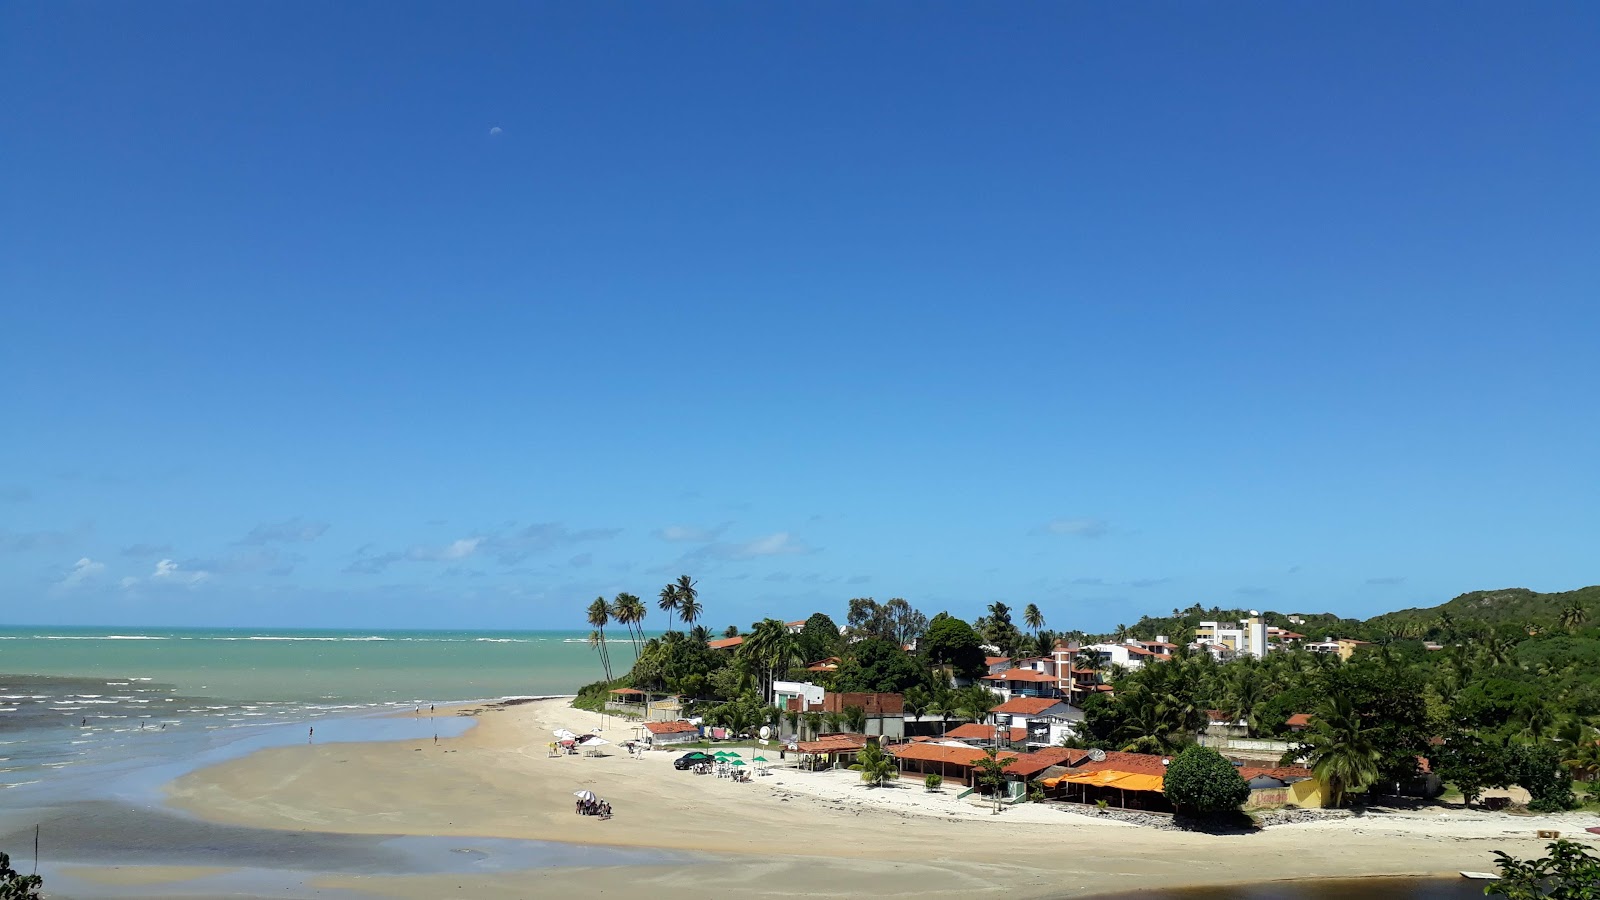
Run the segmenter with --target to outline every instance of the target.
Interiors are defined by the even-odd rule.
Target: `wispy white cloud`
[[[1054,519],[1035,530],[1045,534],[1092,538],[1100,537],[1109,532],[1108,524],[1101,519],[1089,517],[1068,517]]]
[[[475,554],[484,541],[482,537],[469,537],[455,540],[441,547],[437,546],[417,545],[408,549],[405,554],[406,559],[416,561],[452,561],[464,559]]]
[[[90,584],[97,580],[104,572],[106,568],[104,564],[86,557],[82,557],[76,561],[71,569],[55,586],[60,590],[65,591]]]
[[[808,554],[815,549],[788,532],[777,532],[743,542],[720,542],[707,545],[695,554],[711,558],[734,561],[747,560],[775,556]]]
[[[211,579],[211,572],[204,570],[185,568],[171,559],[163,558],[156,563],[154,570],[150,575],[142,578],[132,576],[124,577],[121,581],[121,586],[125,589],[132,589],[144,586],[167,587],[194,587]]]

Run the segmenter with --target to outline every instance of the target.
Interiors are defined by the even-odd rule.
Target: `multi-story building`
[[[1239,620],[1238,627],[1214,621],[1201,622],[1195,632],[1195,643],[1212,647],[1226,648],[1226,655],[1264,657],[1269,651],[1267,627],[1258,613],[1252,609],[1248,618]]]

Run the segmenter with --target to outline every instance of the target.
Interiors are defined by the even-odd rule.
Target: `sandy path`
[[[882,895],[1056,896],[1168,885],[1243,882],[1278,878],[1437,873],[1490,868],[1491,849],[1533,853],[1541,844],[1532,833],[1542,826],[1576,833],[1595,816],[1551,820],[1467,813],[1388,814],[1272,829],[1246,836],[1217,836],[1136,828],[1027,804],[996,816],[945,795],[926,795],[917,784],[875,791],[838,774],[780,773],[743,784],[672,770],[672,753],[603,757],[548,757],[546,747],[556,726],[586,732],[600,717],[569,708],[559,700],[485,712],[478,726],[462,738],[421,743],[339,744],[269,750],[183,777],[168,788],[171,804],[211,821],[280,829],[522,838],[711,852],[721,858],[692,866],[562,869],[483,877],[331,878],[319,882],[399,897],[513,897],[558,890],[648,887],[655,897],[706,897],[711,890],[774,897],[866,892]],[[608,822],[574,815],[572,792],[582,787],[612,800],[618,816]],[[634,733],[611,717],[607,737],[620,742]]]

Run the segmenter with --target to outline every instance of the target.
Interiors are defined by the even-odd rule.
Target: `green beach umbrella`
[[[753,757],[753,761],[758,762],[767,762],[768,760],[763,756],[758,755]]]
[[[733,751],[728,751],[726,755],[730,758],[740,758],[741,754],[737,752]]]
[[[731,762],[731,766],[743,766],[747,764],[741,759],[736,759]]]
[[[727,751],[717,750],[713,755],[717,757],[723,757],[727,756]]]

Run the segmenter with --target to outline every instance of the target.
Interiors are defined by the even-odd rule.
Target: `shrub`
[[[10,867],[10,857],[4,853],[0,853],[0,898],[7,900],[39,900],[42,896],[38,889],[42,886],[42,879],[36,875],[23,875]]]
[[[1235,812],[1249,796],[1249,787],[1234,766],[1213,749],[1192,744],[1168,765],[1164,779],[1164,791],[1167,798],[1179,812],[1202,815]]]
[[[931,773],[925,776],[924,782],[926,789],[930,792],[939,790],[942,784],[943,777],[936,773]]]

